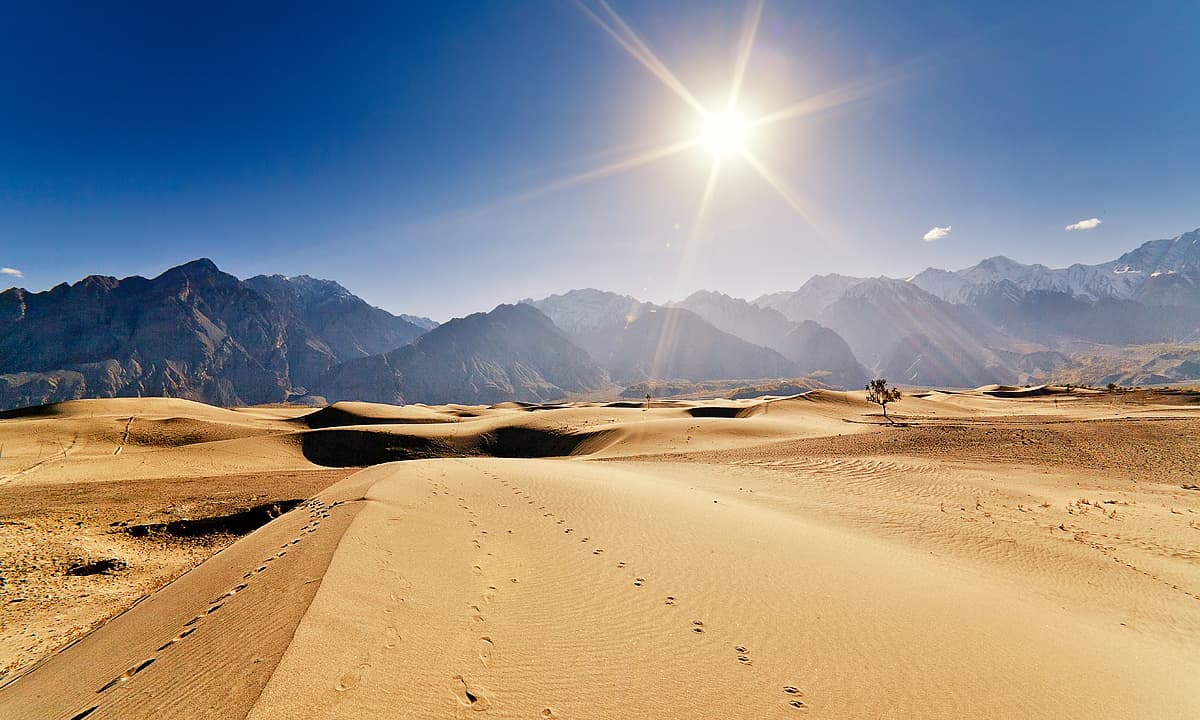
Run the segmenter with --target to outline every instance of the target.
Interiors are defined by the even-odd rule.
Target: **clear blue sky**
[[[339,3],[29,3],[5,6],[0,32],[0,265],[24,273],[0,275],[0,284],[42,289],[89,274],[149,274],[202,255],[238,276],[279,272],[332,278],[386,309],[446,318],[524,297],[591,285],[660,301],[704,287],[747,297],[798,286],[813,273],[907,276],[929,265],[958,268],[995,254],[1052,265],[1107,260],[1143,242],[1200,227],[1199,3],[1169,3],[767,2],[739,103],[750,117],[846,86],[865,88],[852,102],[760,128],[748,138],[752,149],[813,213],[807,222],[740,157],[726,158],[704,223],[692,228],[713,156],[700,146],[634,170],[539,193],[550,184],[695,133],[695,114],[571,1]],[[612,6],[704,106],[720,106],[728,92],[746,6],[737,2],[616,0]],[[1103,222],[1093,230],[1067,232],[1065,225],[1094,216]],[[925,232],[947,225],[949,235],[926,243]]]

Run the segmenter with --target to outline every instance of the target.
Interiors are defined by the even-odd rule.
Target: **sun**
[[[889,80],[887,76],[871,77],[812,96],[765,114],[748,115],[741,111],[741,94],[767,0],[747,0],[728,94],[722,99],[715,96],[711,98],[716,104],[706,107],[649,47],[646,42],[610,4],[611,0],[575,0],[575,7],[695,113],[678,126],[692,131],[676,141],[644,147],[629,153],[611,150],[619,159],[568,176],[511,198],[525,198],[626,172],[694,149],[707,149],[711,156],[706,180],[689,234],[696,237],[709,208],[722,171],[732,159],[754,172],[811,225],[812,215],[807,208],[809,201],[788,184],[759,153],[770,139],[758,136],[759,129],[779,122],[830,109],[865,97]]]
[[[733,108],[719,112],[705,112],[701,132],[698,139],[701,144],[708,148],[715,158],[719,160],[736,155],[741,155],[746,152],[750,126],[743,116]]]

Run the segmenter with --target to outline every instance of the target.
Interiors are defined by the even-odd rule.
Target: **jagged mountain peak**
[[[1200,268],[1200,228],[1172,238],[1149,241],[1119,257],[1113,264],[1124,270],[1135,270],[1145,273],[1193,270]]]
[[[540,300],[524,299],[519,303],[534,307],[546,315],[561,329],[570,334],[592,332],[614,327],[624,326],[646,312],[655,308],[653,304],[641,301],[631,296],[589,288],[583,288],[549,296]]]
[[[317,302],[331,300],[351,300],[363,302],[338,282],[304,275],[287,276],[280,274],[260,275],[249,278],[245,281],[249,286],[258,290],[269,287],[277,291],[281,290],[290,293],[303,302]]]
[[[331,399],[356,399],[398,403],[409,402],[446,403],[451,402],[490,403],[508,400],[538,401],[562,398],[569,393],[593,391],[608,384],[608,375],[584,351],[572,344],[560,329],[532,305],[523,303],[515,305],[501,304],[489,312],[479,312],[443,323],[411,344],[383,354],[351,361],[334,368],[318,385],[321,393]]]
[[[353,293],[336,281],[312,277],[306,274],[287,276],[287,281],[295,285],[303,291],[327,296],[340,297],[351,297]]]
[[[119,279],[98,274],[36,294],[18,289],[0,294],[0,408],[93,396],[168,395],[230,405],[284,400],[294,388],[306,386],[339,361],[392,349],[422,334],[423,330],[362,301],[334,282],[306,279],[297,284],[278,275],[276,282],[260,275],[262,281],[281,287],[313,286],[337,297],[333,302],[300,303],[224,272],[210,259],[202,258],[168,269],[151,279],[135,276]]]
[[[166,270],[154,279],[158,280],[175,276],[183,276],[191,278],[216,277],[221,276],[234,277],[221,270],[211,259],[202,257],[184,263]]]
[[[975,267],[982,269],[1002,270],[1029,267],[1012,259],[1002,255],[997,255],[986,258],[978,263]],[[1033,266],[1037,268],[1042,266]]]

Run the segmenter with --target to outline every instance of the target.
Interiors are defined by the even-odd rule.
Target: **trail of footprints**
[[[310,523],[303,527],[297,537],[280,546],[280,551],[266,558],[254,569],[244,575],[243,580],[216,598],[210,601],[206,610],[187,621],[180,632],[157,648],[155,653],[162,653],[169,650],[197,632],[201,623],[208,617],[221,610],[229,599],[246,590],[254,577],[268,569],[270,563],[287,555],[287,548],[298,543],[308,534],[315,533],[320,526],[321,519],[328,518],[330,508],[341,503],[329,506],[314,497],[302,505],[308,510]],[[154,655],[131,667],[96,690],[97,695],[103,695],[126,684],[136,676],[158,660],[158,655]],[[82,720],[90,716],[103,706],[96,704],[72,716],[69,720]]]
[[[491,664],[495,643],[487,633],[487,618],[484,613],[486,605],[490,605],[499,589],[496,585],[488,585],[481,594],[478,601],[467,605],[470,620],[475,631],[480,633],[477,643],[477,656],[481,665],[486,668]],[[451,690],[461,705],[476,711],[483,711],[490,708],[490,700],[486,690],[473,684],[468,678],[461,674],[452,677]],[[485,551],[483,543],[487,540],[488,531],[479,527],[480,515],[467,504],[467,499],[460,495],[454,495],[458,508],[466,514],[468,525],[475,530],[475,536],[470,540],[474,550],[492,556],[491,552]],[[429,478],[433,495],[451,495],[450,490],[445,483]],[[472,564],[471,571],[474,575],[482,577],[485,573],[482,564]],[[511,583],[517,583],[519,578],[512,578]]]
[[[459,687],[459,697],[467,699],[465,704],[477,710],[486,709],[488,701],[484,695],[472,693],[462,675],[452,678]],[[787,707],[799,710],[806,710],[810,707],[802,698],[804,693],[795,685],[787,685],[781,689]],[[519,499],[530,505],[536,504],[537,498],[508,480],[485,470],[483,474],[509,489]],[[733,649],[733,656],[738,664],[744,667],[753,667],[754,663],[749,648],[743,645],[735,645]],[[490,637],[481,637],[480,661],[486,668],[490,663],[494,644]],[[542,512],[542,518],[552,519],[555,525],[564,526],[567,520],[557,517],[542,504],[536,508]],[[477,527],[478,515],[467,506],[464,498],[458,497],[459,507],[469,514],[471,527]],[[702,635],[706,630],[703,620],[694,619],[688,627],[693,634]],[[487,622],[477,605],[470,605],[474,619],[481,624]],[[634,576],[632,582],[633,587],[643,587],[649,582],[645,576]],[[679,600],[675,595],[666,595],[665,606],[678,606]],[[483,601],[490,602],[497,588],[490,585]],[[603,547],[591,549],[592,557],[601,557],[606,553]],[[555,717],[552,708],[547,708],[542,711],[543,717]],[[588,544],[593,538],[585,535],[579,537],[580,544]],[[563,535],[569,535],[577,531],[572,527],[563,527]],[[484,572],[480,565],[473,565],[473,571],[481,576]],[[619,569],[626,569],[626,561],[616,561],[615,566]],[[472,541],[476,549],[482,549],[481,538]],[[512,578],[510,582],[517,583],[518,578]],[[485,536],[487,531],[479,531]],[[513,532],[510,528],[507,533]]]

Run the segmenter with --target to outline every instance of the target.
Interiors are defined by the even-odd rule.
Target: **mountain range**
[[[611,390],[649,380],[707,381],[801,378],[813,386],[860,387],[873,375],[906,384],[955,387],[1054,380],[1122,384],[1176,382],[1200,378],[1200,229],[1172,238],[1148,242],[1110,262],[1055,269],[994,256],[957,272],[930,268],[908,279],[814,276],[794,291],[774,293],[749,301],[706,290],[663,306],[596,289],[575,290],[438,324],[427,318],[394,314],[368,304],[336,282],[303,276],[262,275],[241,280],[203,258],[168,270],[154,278],[92,276],[39,293],[13,287],[0,293],[0,409],[84,397],[168,395],[225,405],[351,399],[397,402],[459,402],[544,401]]]

